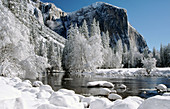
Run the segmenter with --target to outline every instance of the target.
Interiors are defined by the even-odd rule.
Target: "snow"
[[[166,92],[167,90],[167,86],[166,86],[163,84],[159,84],[159,85],[155,87],[158,91],[162,92]]]
[[[105,98],[99,98],[94,101],[90,103],[90,109],[104,109],[108,106],[107,105],[111,103],[112,102]]]
[[[117,69],[97,69],[97,73],[95,74],[103,76],[104,78],[104,76],[109,77],[122,77],[120,78],[127,77],[141,76],[145,76],[148,75],[144,68],[121,68]],[[152,76],[157,76],[155,77],[163,76],[167,77],[170,76],[170,67],[166,68],[155,68],[151,71],[149,75]]]
[[[50,93],[53,93],[54,92],[50,85],[43,85],[39,87],[41,89],[39,90],[44,90]]]
[[[67,107],[71,109],[83,109],[84,105],[83,104],[79,102],[79,97],[75,95],[69,95],[68,93],[66,94],[67,93],[58,92],[54,92],[49,99],[49,102],[54,105],[56,106],[60,106]]]
[[[117,94],[112,93],[108,95],[108,98],[111,100],[123,99],[122,98],[121,96]]]
[[[0,100],[6,100],[13,99],[21,97],[21,92],[13,87],[8,85],[0,85],[1,90],[0,91]]]
[[[106,88],[92,88],[88,90],[90,91],[89,92],[93,95],[106,95],[106,96],[112,91],[110,89]]]
[[[140,105],[138,109],[169,109],[170,105],[170,96],[162,96],[158,95],[153,97],[152,97],[146,100]]]
[[[115,104],[111,106],[107,109],[138,109],[139,105],[144,101],[140,98],[138,97],[129,97],[123,100],[117,100],[113,103]],[[149,108],[144,108],[147,109]]]
[[[126,89],[127,86],[123,84],[120,84],[116,86],[118,87],[116,88],[121,89]]]
[[[157,96],[151,97],[145,100],[139,97],[134,96],[130,96],[124,99],[122,99],[122,97],[117,94],[112,93],[109,88],[89,88],[95,92],[92,93],[96,94],[103,95],[108,95],[108,98],[102,97],[95,97],[93,96],[87,97],[77,94],[72,90],[64,89],[59,89],[58,91],[54,91],[49,85],[45,85],[41,84],[40,86],[32,87],[32,86],[29,80],[25,80],[23,81],[20,79],[16,77],[15,78],[3,77],[0,76],[0,88],[1,86],[0,95],[0,109],[88,109],[86,108],[93,109],[169,109],[170,105],[169,103],[170,101],[170,96],[169,92],[165,93],[161,96]],[[36,81],[32,83],[41,83],[40,81]],[[111,100],[116,100],[114,101],[109,101]]]
[[[87,87],[104,87],[113,88],[114,86],[111,82],[105,81],[92,81],[94,82],[89,82],[87,83]]]
[[[44,84],[40,81],[34,81],[33,84],[34,87],[39,87],[43,85]]]

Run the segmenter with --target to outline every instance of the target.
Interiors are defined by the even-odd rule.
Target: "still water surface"
[[[91,90],[94,90],[91,88],[89,88],[86,86],[87,82],[94,81],[108,81],[116,85],[123,84],[124,84],[128,87],[127,88],[126,90],[115,89],[117,92],[119,94],[124,98],[128,96],[139,96],[143,98],[147,98],[158,94],[156,90],[155,91],[155,86],[157,86],[159,84],[165,84],[169,89],[170,87],[170,78],[162,77],[137,77],[119,78],[113,78],[101,77],[93,75],[94,76],[90,75],[81,77],[79,76],[71,76],[66,75],[63,73],[56,73],[56,74],[52,76],[48,75],[48,76],[42,78],[42,82],[45,84],[47,84],[51,85],[54,90],[56,91],[61,88],[65,88],[67,89],[74,90],[76,93],[84,95],[89,95]]]

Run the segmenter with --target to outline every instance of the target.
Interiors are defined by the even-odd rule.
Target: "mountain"
[[[147,48],[147,44],[142,35],[141,35],[137,32],[135,28],[132,27],[128,21],[127,11],[125,9],[114,6],[107,3],[99,2],[98,2],[91,5],[80,9],[80,10],[70,13],[66,13],[60,10],[61,11],[57,11],[64,14],[57,17],[56,16],[54,13],[53,8],[48,8],[48,11],[47,10],[45,14],[43,10],[43,12],[46,16],[48,14],[46,13],[52,13],[52,15],[50,14],[49,15],[48,19],[45,20],[45,24],[54,31],[61,35],[61,36],[66,37],[67,30],[68,30],[71,23],[77,23],[79,27],[80,26],[82,25],[83,20],[86,20],[89,27],[94,18],[98,21],[99,21],[101,31],[104,32],[109,31],[110,39],[110,45],[113,49],[120,38],[124,46],[128,46],[127,47],[129,50],[133,48],[140,52],[143,52],[144,49]],[[49,4],[45,4],[46,6],[44,7],[53,7],[53,5]]]

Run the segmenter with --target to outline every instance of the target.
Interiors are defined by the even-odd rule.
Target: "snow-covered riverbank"
[[[109,99],[101,97],[93,97],[95,96],[86,97],[75,93],[74,91],[65,89],[61,89],[55,92],[49,85],[44,85],[40,82],[34,82],[32,83],[28,80],[23,81],[20,79],[16,77],[14,78],[0,77],[0,89],[1,87],[0,94],[0,109],[88,109],[86,108],[93,109],[169,109],[170,105],[169,103],[170,101],[170,96],[155,96],[145,100],[139,97],[134,96],[130,96],[124,99],[119,99],[115,101],[110,101]],[[166,94],[164,95],[168,95],[170,94]]]
[[[155,76],[160,77],[158,76],[170,77],[170,68],[156,68],[151,71],[149,75],[147,73],[144,68],[123,68],[119,69],[99,69],[97,70],[97,74],[100,75],[110,77],[127,77],[142,76]]]

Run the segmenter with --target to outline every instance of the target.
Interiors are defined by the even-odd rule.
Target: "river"
[[[115,88],[115,89],[119,95],[120,95],[124,98],[128,96],[139,96],[143,98],[147,98],[158,94],[156,90],[155,91],[155,86],[157,86],[159,84],[165,84],[169,89],[170,87],[170,78],[164,77],[146,77],[148,76],[142,77],[129,77],[111,78],[103,77],[95,75],[91,75],[79,76],[66,75],[63,73],[57,73],[53,75],[49,75],[42,78],[42,82],[45,84],[47,84],[51,85],[54,90],[56,91],[59,89],[64,88],[68,89],[73,90],[77,93],[80,94],[87,96],[91,95],[90,94],[90,91],[94,89],[90,88],[89,89],[86,85],[88,82],[93,81],[108,81],[116,85],[123,84],[127,86],[127,88],[126,90],[118,89]]]

